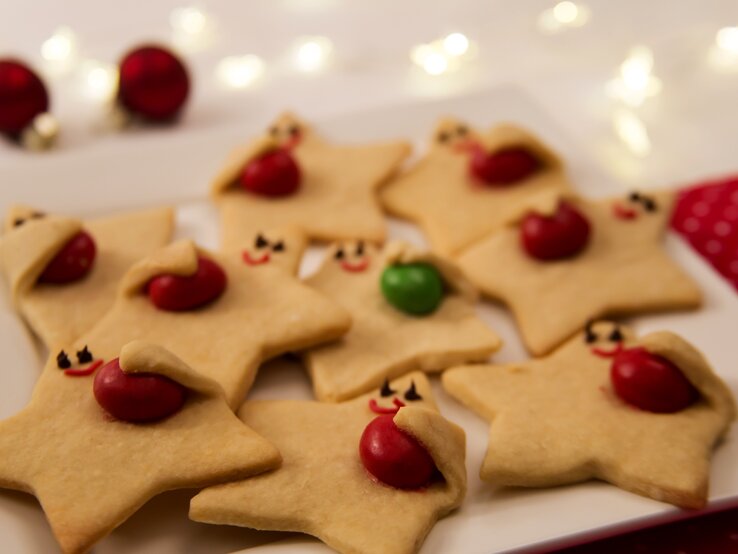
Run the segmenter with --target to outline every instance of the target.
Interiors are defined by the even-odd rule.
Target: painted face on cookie
[[[43,218],[47,215],[45,213],[38,211],[32,211],[22,214],[18,214],[8,219],[5,226],[6,231],[10,231],[16,229],[20,227],[28,222],[32,222]]]
[[[305,125],[295,117],[289,114],[285,114],[278,118],[267,130],[267,132],[271,139],[275,140],[281,148],[291,149],[299,145],[304,136],[307,129]]]
[[[86,344],[82,350],[77,351],[75,355],[64,350],[60,350],[56,356],[56,364],[58,369],[64,371],[65,376],[74,377],[85,377],[91,375],[104,364],[104,360],[99,358],[96,359],[89,347]]]
[[[469,152],[477,143],[477,138],[471,129],[464,123],[458,120],[451,119],[447,119],[440,122],[437,126],[432,138],[434,147],[447,151],[458,153],[462,153]]]
[[[386,380],[380,391],[380,400],[373,398],[369,400],[369,409],[377,415],[365,428],[359,441],[359,452],[362,463],[372,479],[395,488],[409,490],[425,489],[438,473],[435,463],[426,449],[413,437],[401,430],[394,422],[394,415],[408,404],[422,400],[416,389],[414,381],[404,392],[393,390]],[[391,405],[387,401],[391,398]]]
[[[254,239],[252,247],[243,250],[242,255],[243,261],[248,265],[255,266],[267,264],[272,260],[274,256],[278,256],[286,252],[287,248],[284,238],[278,237],[270,237],[263,233],[258,233]]]
[[[366,271],[369,267],[371,262],[371,258],[368,247],[364,241],[357,241],[352,243],[348,242],[339,244],[335,247],[332,255],[335,263],[337,263],[342,270],[349,273],[360,273]]]
[[[635,191],[628,195],[625,199],[614,201],[612,205],[612,213],[615,218],[625,221],[634,221],[652,214],[658,211],[659,207],[655,199],[652,197],[642,193]]]
[[[620,326],[614,323],[604,322],[597,323],[589,321],[586,325],[583,335],[583,340],[590,352],[592,354],[600,358],[609,359],[614,357],[623,350],[626,338]]]

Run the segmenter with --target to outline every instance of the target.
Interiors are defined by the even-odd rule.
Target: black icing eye
[[[631,192],[628,196],[629,201],[634,202],[640,202],[641,200],[641,196],[639,192],[635,191]]]
[[[46,214],[45,213],[36,211],[37,212],[33,212],[30,217],[36,219],[42,218],[45,217]]]
[[[77,359],[80,364],[88,363],[93,360],[93,355],[85,344],[84,348],[76,353]]]
[[[268,131],[269,133],[272,137],[276,137],[278,135],[279,131],[277,127],[275,126],[271,126]]]
[[[16,218],[13,222],[13,226],[16,227],[18,227],[24,224],[26,220],[23,218]]]
[[[61,350],[56,357],[57,365],[59,369],[67,369],[71,367],[71,363],[68,356],[64,350]]]
[[[598,340],[598,336],[592,329],[593,321],[587,321],[585,328],[585,342],[590,343],[596,342]]]
[[[272,246],[272,250],[275,252],[281,252],[285,250],[285,246],[283,241],[279,241]]]
[[[396,391],[391,388],[388,379],[385,379],[385,380],[380,390],[380,394],[382,397],[386,397],[394,395]]]
[[[465,136],[468,132],[468,128],[467,127],[463,125],[459,125],[456,130],[457,135],[461,136]]]
[[[257,249],[261,249],[269,246],[269,242],[264,238],[262,234],[258,234],[255,240],[255,246]]]
[[[342,260],[344,257],[344,252],[342,248],[340,248],[335,252],[334,257],[334,258],[338,260]]]
[[[414,381],[411,381],[411,385],[404,395],[405,400],[412,401],[422,400],[422,396],[417,392],[416,387]]]
[[[363,256],[364,252],[364,243],[363,241],[359,241],[356,246],[355,252],[357,256]]]
[[[613,342],[620,342],[624,339],[622,333],[618,327],[615,327],[608,337],[609,340]]]
[[[647,197],[643,197],[642,202],[642,204],[645,210],[649,212],[653,212],[656,211],[657,207],[655,201],[652,199]]]
[[[300,128],[296,125],[291,125],[288,130],[289,134],[292,136],[297,136],[300,132]]]
[[[438,140],[440,143],[444,143],[448,142],[451,138],[449,133],[445,132],[442,132],[438,134]]]

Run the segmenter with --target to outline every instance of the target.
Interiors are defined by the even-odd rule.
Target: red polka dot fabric
[[[706,183],[684,189],[679,193],[671,224],[676,231],[683,235],[693,248],[701,255],[724,277],[738,290],[738,176]]]

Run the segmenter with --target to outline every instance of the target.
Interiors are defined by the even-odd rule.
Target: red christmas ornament
[[[45,85],[36,73],[26,65],[15,59],[0,59],[0,133],[20,142],[28,148],[39,149],[45,148],[52,145],[59,129],[54,119],[47,113],[49,108],[49,96]]]
[[[520,226],[520,237],[523,248],[531,257],[543,261],[548,261],[568,258],[576,255],[588,244],[590,233],[590,225],[585,216],[569,203],[562,201],[554,214],[547,216],[533,212],[526,215]]]
[[[119,75],[118,103],[131,114],[150,121],[159,122],[171,121],[179,114],[188,97],[190,88],[190,79],[187,70],[182,62],[174,53],[160,46],[146,45],[130,51],[120,62]]]
[[[101,368],[95,376],[93,384],[93,393],[100,406],[118,420],[134,423],[157,421],[171,416],[180,410],[186,399],[186,388],[167,377],[154,374],[127,374],[121,369],[118,357]]]
[[[699,394],[695,388],[675,364],[664,357],[652,354],[643,348],[631,348],[618,353],[613,360],[611,368],[611,381],[616,394],[624,401],[642,410],[658,413],[672,413],[680,411],[688,407],[698,398]]]

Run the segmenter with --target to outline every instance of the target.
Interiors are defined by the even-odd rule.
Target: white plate
[[[169,201],[179,202],[178,236],[194,236],[209,248],[217,245],[215,210],[203,199],[208,181],[229,148],[267,123],[270,113],[262,121],[205,132],[138,132],[86,153],[58,152],[1,167],[0,214],[10,203],[24,201],[54,211],[89,214]],[[539,545],[544,541],[579,541],[582,537],[684,516],[684,512],[598,482],[538,490],[496,490],[478,480],[478,469],[487,446],[488,425],[445,395],[435,380],[436,392],[443,414],[463,426],[468,434],[469,491],[462,509],[437,524],[423,546],[422,553],[487,553]],[[624,190],[603,175],[584,152],[562,135],[548,117],[515,89],[505,88],[467,97],[397,106],[321,121],[320,129],[338,140],[363,140],[410,136],[422,147],[437,117],[453,113],[481,126],[508,119],[529,126],[560,152],[569,163],[573,179],[587,195],[621,194]],[[248,553],[261,554],[330,552],[322,543],[308,537],[195,524],[186,519],[189,491],[170,492],[154,499],[95,548],[97,554],[223,553],[248,548]],[[667,328],[683,335],[704,351],[735,392],[738,386],[734,325],[738,319],[738,296],[674,235],[667,240],[668,249],[705,289],[705,307],[697,313],[665,314],[638,318],[632,321],[640,332]],[[0,371],[0,417],[7,417],[25,406],[41,364],[41,355],[5,303],[0,306],[0,348],[4,357]],[[0,532],[3,554],[58,551],[38,504],[31,496],[0,490]],[[710,493],[711,509],[738,502],[738,431],[736,427],[713,457]],[[310,398],[310,387],[301,368],[281,362],[261,372],[251,398]],[[505,339],[505,347],[494,358],[501,363],[526,357],[511,318],[502,308],[486,303],[479,307],[480,314]],[[392,221],[390,234],[422,243],[422,235],[411,225]],[[319,249],[313,248],[307,254],[302,270],[309,272],[320,259]]]

